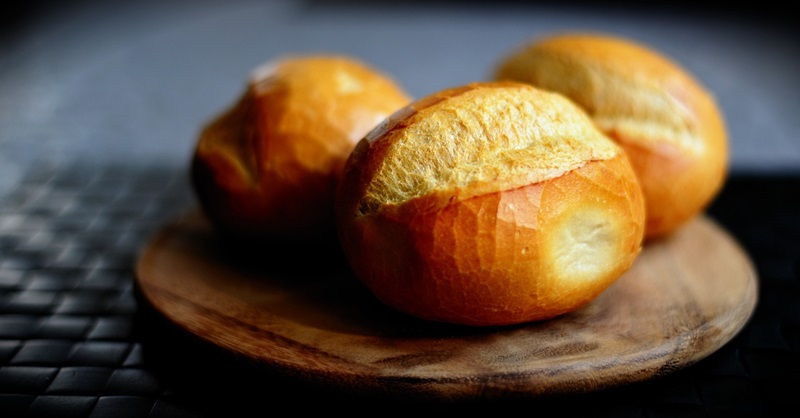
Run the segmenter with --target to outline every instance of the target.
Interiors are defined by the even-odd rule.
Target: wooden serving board
[[[667,240],[648,243],[631,269],[595,300],[578,311],[550,320],[506,327],[474,328],[437,324],[411,318],[381,304],[353,277],[343,260],[309,251],[291,254],[295,250],[282,245],[266,246],[242,254],[216,236],[209,224],[195,212],[165,226],[143,250],[137,265],[137,285],[146,300],[170,321],[207,341],[260,364],[286,378],[356,394],[412,400],[444,400],[516,398],[592,391],[650,379],[692,365],[721,347],[745,326],[757,303],[757,278],[749,257],[723,228],[702,215]]]

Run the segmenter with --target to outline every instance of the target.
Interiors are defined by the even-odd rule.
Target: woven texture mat
[[[627,417],[667,417],[792,416],[800,403],[800,205],[796,197],[800,191],[800,177],[733,176],[708,212],[736,238],[752,258],[759,276],[759,302],[751,321],[729,344],[695,365],[656,380],[592,394],[543,399],[466,404],[415,404],[390,403],[313,391],[273,379],[257,367],[186,335],[159,318],[140,300],[134,285],[133,268],[138,252],[163,223],[195,206],[184,169],[173,167],[74,166],[35,170],[27,175],[0,203],[0,417],[181,417],[267,415],[280,413],[290,406],[292,413],[308,411],[382,412],[421,411],[436,412],[527,410],[530,414],[558,409],[560,415]]]

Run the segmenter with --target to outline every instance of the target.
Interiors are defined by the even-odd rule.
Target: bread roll
[[[507,325],[550,318],[577,309],[591,301],[628,269],[640,252],[644,225],[643,196],[633,171],[622,149],[596,129],[586,114],[562,96],[541,91],[523,83],[476,83],[437,92],[400,110],[360,141],[347,161],[336,203],[337,223],[342,248],[356,276],[384,303],[400,311],[425,320],[473,326]]]
[[[340,56],[310,55],[306,56],[289,56],[266,64],[254,72],[238,102],[204,127],[196,145],[191,171],[194,189],[208,218],[222,231],[238,237],[257,238],[283,238],[301,242],[327,238],[336,243],[333,213],[334,193],[344,162],[358,140],[385,118],[411,100],[399,85],[385,75],[352,58]]]
[[[629,40],[597,34],[567,34],[531,41],[500,61],[494,78],[498,80],[516,80],[565,95],[587,111],[601,130],[620,144],[627,153],[644,191],[646,206],[646,238],[665,237],[704,210],[718,193],[726,178],[728,151],[727,136],[723,117],[711,93],[685,69],[658,52]]]

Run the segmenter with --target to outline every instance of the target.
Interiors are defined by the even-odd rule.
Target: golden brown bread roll
[[[569,100],[522,83],[476,83],[437,92],[398,111],[359,142],[347,162],[336,200],[337,225],[343,250],[357,277],[385,304],[422,319],[475,326],[504,325],[550,318],[577,309],[595,298],[629,268],[640,252],[644,226],[643,196],[633,171],[622,149],[596,129],[589,117]]]
[[[595,34],[566,34],[530,41],[500,61],[494,78],[498,80],[516,80],[565,95],[589,113],[599,128],[623,147],[636,171],[645,195],[646,213],[646,237],[653,238],[667,235],[704,210],[717,194],[726,179],[728,144],[723,117],[712,95],[686,70],[660,53],[632,41],[615,37]]]
[[[322,238],[336,239],[333,215],[334,192],[345,160],[358,140],[390,114],[411,101],[406,93],[389,77],[353,58],[340,56],[311,55],[307,56],[289,56],[269,63],[254,71],[245,91],[236,104],[203,128],[193,155],[192,182],[202,207],[209,218],[221,231],[249,238],[283,237],[298,241],[312,241]]]

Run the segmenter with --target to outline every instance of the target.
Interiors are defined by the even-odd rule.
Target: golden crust
[[[319,55],[315,56],[289,56],[269,63],[253,72],[245,92],[235,105],[203,128],[193,158],[193,184],[206,213],[224,231],[247,235],[275,235],[304,240],[334,233],[333,210],[334,193],[344,162],[358,140],[393,112],[411,100],[393,80],[360,62],[348,57]]]
[[[565,34],[527,43],[504,59],[497,68],[495,78],[499,80],[516,80],[567,96],[590,114],[598,127],[631,154],[631,160],[644,188],[648,215],[647,236],[654,237],[666,235],[704,209],[723,185],[727,168],[727,136],[722,115],[712,95],[687,71],[672,60],[644,46],[625,39],[596,34]]]
[[[642,192],[626,156],[611,140],[599,134],[590,122],[584,126],[582,111],[556,95],[536,93],[532,87],[519,84],[478,83],[424,98],[399,112],[360,142],[346,164],[345,175],[337,197],[337,221],[342,247],[357,277],[383,302],[396,309],[424,319],[475,326],[501,325],[546,319],[577,309],[595,298],[629,268],[639,254],[645,225]],[[452,156],[454,146],[493,149],[485,164],[493,165],[498,177],[473,177],[469,182],[439,181],[437,186],[380,202],[372,191],[377,178],[389,175],[384,166],[404,164],[440,164]],[[427,122],[441,121],[438,109],[457,114],[495,97],[499,101],[483,116],[494,120],[467,134],[473,142],[452,142],[447,132],[459,124],[439,124],[439,129],[419,130]],[[549,162],[552,172],[535,178],[513,166],[536,167],[539,161]],[[503,115],[521,107],[507,96],[529,101],[535,110],[513,119]],[[410,162],[403,152],[390,152],[393,146],[405,149],[411,145],[425,148],[424,154]],[[453,171],[470,170],[474,162],[466,158],[450,164]],[[503,152],[510,152],[515,158],[495,158]],[[373,202],[364,210],[364,200]],[[518,152],[527,146],[532,152]]]

